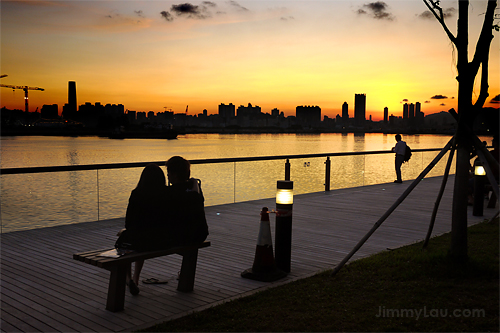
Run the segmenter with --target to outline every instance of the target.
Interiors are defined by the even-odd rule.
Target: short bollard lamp
[[[484,167],[481,162],[477,162],[475,166],[475,175],[478,176],[485,176],[486,174],[486,172]]]
[[[486,175],[485,169],[480,161],[476,161],[474,171],[474,191],[473,212],[473,216],[483,216],[484,198],[485,177]]]
[[[292,220],[293,198],[293,181],[277,181],[276,208],[276,218],[275,241],[275,260],[277,268],[287,273],[290,272],[292,235]]]

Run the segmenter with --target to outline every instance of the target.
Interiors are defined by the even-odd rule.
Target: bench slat
[[[74,254],[73,259],[106,269],[118,265],[125,264],[139,260],[144,260],[172,254],[182,254],[191,250],[208,247],[211,245],[210,241],[205,241],[205,242],[195,245],[175,247],[167,249],[155,251],[133,252],[116,258],[103,257],[99,255],[114,248],[100,250],[90,251]]]

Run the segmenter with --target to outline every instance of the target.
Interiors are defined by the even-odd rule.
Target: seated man
[[[204,241],[208,235],[208,229],[204,209],[204,199],[199,180],[190,177],[190,162],[179,156],[174,156],[166,162],[168,182],[171,186],[167,186],[167,195],[168,219],[177,222],[173,224],[174,230],[174,234],[177,235],[176,245],[185,245]]]

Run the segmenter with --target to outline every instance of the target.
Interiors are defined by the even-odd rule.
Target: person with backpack
[[[397,179],[393,182],[396,183],[402,183],[401,170],[401,165],[405,162],[405,158],[406,148],[407,146],[405,141],[402,141],[402,138],[400,134],[396,134],[398,135],[395,135],[395,140],[397,141],[396,145],[392,149],[393,152],[395,152],[395,167]]]

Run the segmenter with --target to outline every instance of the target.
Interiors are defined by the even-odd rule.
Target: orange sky
[[[422,110],[426,115],[456,107],[457,86],[454,54],[449,40],[435,19],[424,19],[421,15],[427,9],[421,0],[384,1],[384,5],[362,1],[199,1],[195,2],[153,1],[1,1],[1,74],[9,75],[1,79],[2,84],[42,87],[45,91],[29,91],[31,112],[45,104],[58,104],[60,113],[67,100],[68,81],[77,81],[78,104],[99,102],[124,105],[127,110],[163,112],[165,107],[182,113],[189,104],[189,114],[196,114],[207,108],[209,114],[217,113],[218,104],[259,105],[265,113],[276,107],[288,116],[295,115],[296,105],[320,105],[323,114],[335,118],[345,100],[349,105],[349,114],[353,116],[355,93],[367,94],[367,117],[378,121],[383,115],[383,108],[388,106],[390,115],[401,116],[404,102],[422,102]],[[499,36],[495,33],[490,56],[490,100],[500,93]],[[472,1],[470,27],[472,47],[481,26],[486,1]],[[24,109],[24,91],[1,88],[1,107]],[[456,11],[448,10],[452,15],[447,21],[452,32],[456,31]],[[444,9],[457,8],[457,1],[440,1]],[[498,103],[485,105],[498,107]]]

